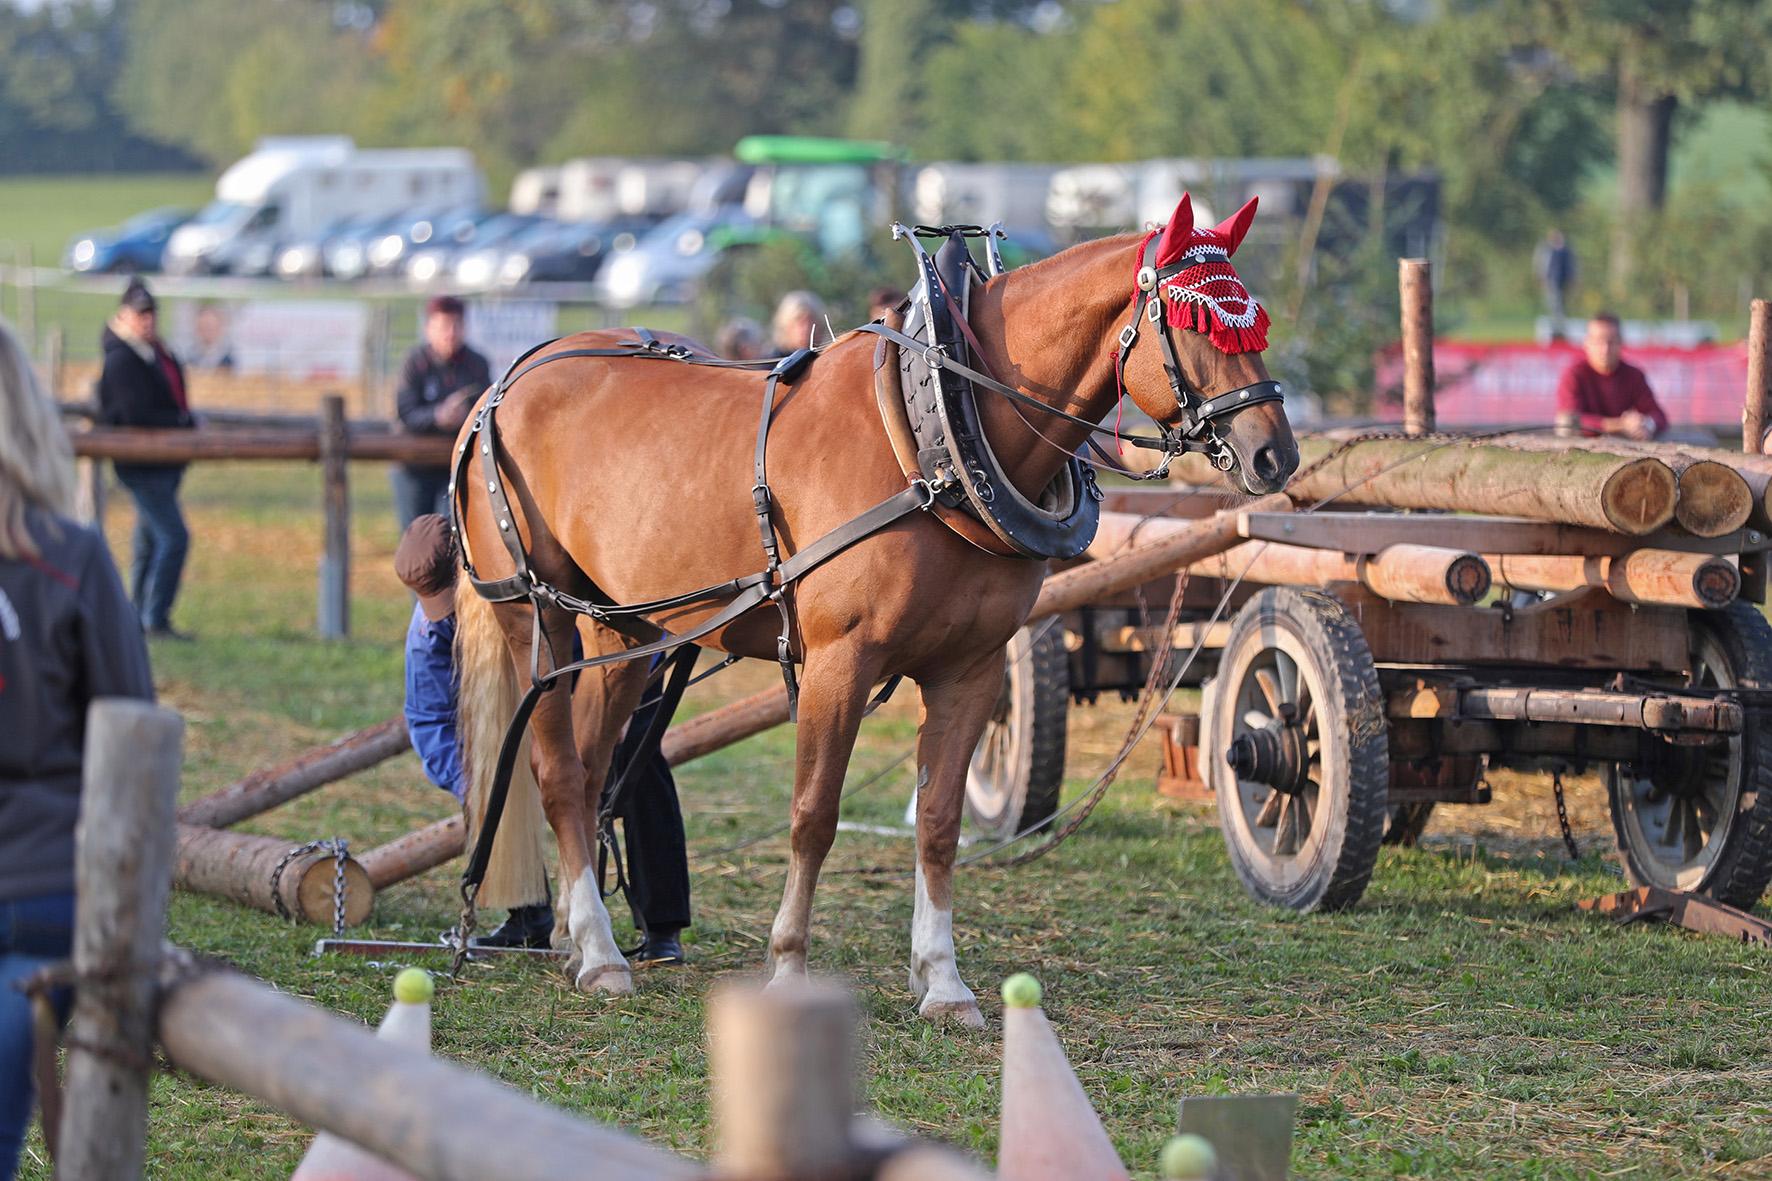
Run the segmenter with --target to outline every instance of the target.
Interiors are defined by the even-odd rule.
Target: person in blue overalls
[[[430,781],[464,801],[466,793],[457,732],[454,593],[457,565],[450,523],[437,514],[418,516],[405,531],[395,555],[396,574],[418,597],[408,629],[405,651],[406,694],[404,711],[410,738]],[[690,895],[684,830],[674,778],[662,753],[656,750],[626,790],[614,815],[623,822],[631,902],[645,923],[646,939],[635,960],[644,964],[682,964],[681,931],[690,924]],[[547,947],[554,921],[549,901],[514,908],[500,928],[471,942],[483,946]],[[608,781],[612,784],[638,753],[656,704],[645,704],[636,712],[615,751]]]

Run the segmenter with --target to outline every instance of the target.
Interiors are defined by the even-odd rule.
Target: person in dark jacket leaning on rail
[[[33,375],[16,338],[0,320],[0,1181],[13,1177],[32,1106],[31,1062],[32,1022],[29,1001],[13,987],[44,965],[69,957],[74,919],[74,852],[87,707],[93,698],[115,696],[154,699],[148,657],[140,627],[101,535],[68,519],[74,488],[72,451],[54,403]]]
[[[102,333],[103,367],[97,390],[100,422],[115,426],[186,429],[195,425],[190,411],[184,369],[158,337],[156,300],[140,278],[132,278],[124,291],[119,308]],[[151,636],[184,639],[190,638],[172,627],[171,615],[189,548],[189,533],[177,499],[185,464],[115,463],[116,475],[136,503],[137,519],[133,537],[131,592],[143,626]]]
[[[466,345],[464,333],[465,308],[461,300],[452,296],[437,296],[426,305],[423,342],[412,350],[403,366],[396,398],[397,414],[406,432],[453,436],[466,419],[471,407],[492,382],[487,358]],[[394,496],[402,530],[421,514],[434,512],[447,517],[450,513],[446,495],[450,472],[446,466],[399,464],[393,468]]]

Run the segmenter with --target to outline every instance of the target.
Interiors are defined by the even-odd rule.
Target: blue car
[[[92,273],[151,272],[160,270],[165,247],[172,233],[194,214],[190,209],[167,207],[140,214],[119,226],[99,231],[74,239],[65,252],[63,264],[69,270]]]

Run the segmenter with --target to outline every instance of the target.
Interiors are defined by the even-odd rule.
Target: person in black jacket
[[[13,986],[70,953],[75,907],[75,828],[79,809],[87,706],[97,696],[154,699],[146,644],[102,536],[68,518],[74,493],[73,454],[55,405],[31,371],[15,336],[0,320],[0,1181],[12,1179],[32,1109],[32,1019],[28,1000]],[[65,1015],[66,995],[54,998]]]
[[[427,303],[423,342],[412,350],[403,365],[396,400],[398,416],[405,430],[412,433],[455,435],[480,395],[492,384],[487,358],[464,344],[465,307],[459,298],[439,295]],[[394,495],[402,531],[417,517],[430,512],[450,517],[447,495],[448,466],[401,464],[393,468]]]
[[[118,309],[102,333],[103,367],[97,390],[100,421],[109,425],[163,428],[193,428],[183,368],[158,337],[155,298],[139,278],[131,278]],[[177,499],[184,464],[118,463],[114,466],[119,481],[129,491],[138,509],[133,541],[131,592],[142,625],[150,636],[187,639],[172,627],[171,614],[188,552],[190,536]]]

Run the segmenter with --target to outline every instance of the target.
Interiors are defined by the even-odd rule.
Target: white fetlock
[[[631,972],[615,941],[608,914],[603,905],[593,871],[587,869],[580,876],[568,896],[571,938],[575,953],[573,957],[582,966],[574,979],[579,991],[627,994],[633,991]]]

